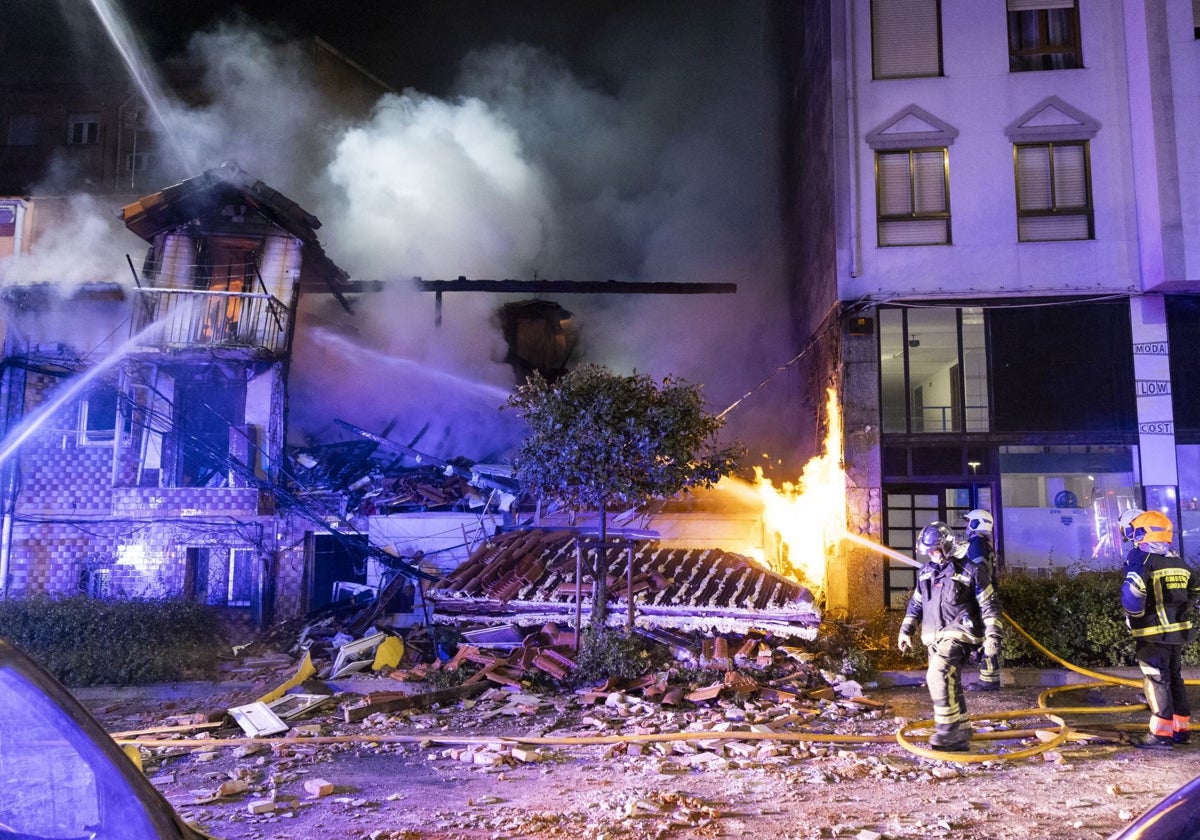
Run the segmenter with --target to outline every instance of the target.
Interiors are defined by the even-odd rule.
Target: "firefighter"
[[[997,615],[1002,611],[999,595],[998,557],[993,544],[994,520],[989,510],[975,509],[966,514],[965,540],[961,545],[959,555],[971,562],[985,567],[993,587]],[[979,681],[968,687],[975,690],[996,691],[1001,688],[1001,653],[998,648],[995,653],[990,655],[985,651],[980,651],[979,664]]]
[[[917,552],[930,558],[917,572],[917,582],[908,604],[898,637],[898,648],[903,653],[913,649],[912,635],[919,625],[921,642],[926,646],[928,657],[926,681],[933,707],[935,731],[929,740],[930,745],[943,752],[964,752],[968,750],[971,733],[963,694],[961,670],[974,650],[982,643],[986,654],[998,655],[1001,627],[999,606],[985,567],[955,556],[956,537],[945,523],[936,521],[925,527],[918,537]]]
[[[1181,670],[1182,647],[1192,636],[1194,606],[1200,597],[1200,580],[1172,548],[1173,524],[1162,512],[1150,510],[1132,519],[1132,538],[1141,556],[1130,553],[1121,590],[1121,600],[1136,647],[1136,659],[1143,675],[1146,700],[1150,708],[1149,733],[1134,742],[1139,747],[1164,748],[1190,743],[1190,706]]]

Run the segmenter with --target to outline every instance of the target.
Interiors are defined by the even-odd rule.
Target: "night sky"
[[[184,50],[191,36],[223,21],[246,20],[286,36],[320,37],[398,89],[411,87],[441,96],[450,88],[462,57],[473,48],[496,42],[517,41],[542,46],[569,59],[578,73],[598,72],[594,50],[614,29],[632,25],[659,30],[665,38],[684,16],[705,16],[714,0],[500,0],[352,0],[348,2],[288,2],[284,0],[168,0],[111,0],[131,24],[148,55],[158,60]],[[70,20],[71,16],[91,17],[89,0],[1,0],[0,33],[5,53],[78,53],[85,43],[104,40],[91,20]]]
[[[400,439],[416,435],[433,416],[445,422],[423,438],[442,457],[487,455],[510,442],[512,427],[498,428],[496,408],[514,383],[495,322],[496,294],[453,295],[436,325],[430,299],[413,291],[411,278],[619,280],[738,284],[737,296],[566,295],[562,302],[583,329],[573,364],[596,362],[619,372],[679,377],[702,385],[713,411],[725,409],[794,356],[781,243],[776,79],[766,27],[768,0],[434,0],[327,2],[180,0],[95,0],[117,4],[142,50],[154,61],[186,52],[210,101],[196,107],[164,100],[163,119],[182,178],[229,159],[320,218],[319,240],[329,256],[355,280],[382,281],[387,288],[349,318],[335,305],[315,300],[303,314],[292,383],[291,423],[303,433],[318,435],[335,415],[371,430],[397,420]],[[111,48],[89,0],[1,0],[0,35],[5,51],[76,56],[86,71],[89,52]],[[128,283],[127,237],[103,205],[93,202],[94,220],[76,222],[64,253],[40,253],[22,262],[22,282],[62,281],[64,268]],[[367,114],[348,119],[307,79],[293,43],[315,34],[394,88]],[[760,452],[783,457],[793,442],[779,417],[792,410],[789,378],[779,377],[728,416],[732,433]],[[380,381],[404,383],[403,401],[378,385]],[[71,190],[65,181],[41,185],[46,194]],[[82,244],[80,229],[97,234],[95,246]]]

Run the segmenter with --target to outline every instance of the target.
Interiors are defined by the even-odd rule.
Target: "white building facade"
[[[797,320],[801,337],[836,319],[814,366],[843,396],[851,523],[863,534],[908,555],[922,526],[939,519],[961,529],[965,511],[981,506],[995,512],[1000,548],[1009,565],[1034,569],[1118,567],[1124,554],[1115,523],[1126,508],[1160,509],[1172,519],[1185,556],[1200,557],[1200,296],[1200,3],[1184,0],[838,0],[785,21],[806,32],[788,45],[793,66],[813,66],[827,47],[830,77],[807,88],[793,78],[791,118],[824,125],[828,149],[803,140],[790,155],[795,174],[793,271],[799,312],[830,314]],[[830,577],[829,604],[857,611],[902,606],[914,579],[912,566],[855,547]]]

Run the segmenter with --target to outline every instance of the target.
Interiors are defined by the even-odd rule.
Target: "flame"
[[[827,390],[828,427],[821,454],[810,459],[795,482],[784,482],[778,487],[756,467],[756,479],[752,486],[763,506],[765,557],[758,558],[775,572],[801,583],[815,592],[823,588],[827,560],[847,533],[846,477],[843,462],[841,410],[833,388]]]

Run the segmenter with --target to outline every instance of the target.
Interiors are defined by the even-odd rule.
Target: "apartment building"
[[[1200,367],[1194,350],[1200,335],[1200,86],[1200,7],[1185,0],[986,0],[837,0],[828,4],[780,6],[789,238],[798,335],[821,349],[808,361],[814,384],[836,384],[842,396],[850,521],[859,533],[908,555],[922,526],[937,518],[961,528],[963,512],[978,506],[994,510],[1000,551],[1010,566],[1046,571],[1066,567],[1114,568],[1123,554],[1115,522],[1126,508],[1161,509],[1173,520],[1185,555],[1200,555]],[[912,566],[857,546],[844,548],[829,574],[829,603],[860,611],[900,606],[914,580]]]

